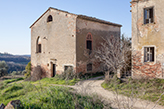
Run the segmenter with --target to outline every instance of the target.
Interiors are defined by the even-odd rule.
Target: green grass
[[[74,89],[73,91],[73,89],[60,86],[55,86],[52,84],[69,85],[75,85],[81,79],[64,80],[59,78],[59,77],[56,77],[52,78],[44,78],[40,80],[34,82],[30,81],[23,81],[19,83],[17,83],[18,81],[23,80],[23,78],[13,79],[4,80],[4,81],[0,83],[0,104],[2,103],[6,105],[12,100],[20,100],[21,102],[21,108],[24,109],[77,109],[75,108],[82,109],[102,109],[103,107],[103,103],[96,97],[83,96],[79,94],[76,94]]]
[[[133,94],[134,97],[138,97],[142,99],[147,100],[154,102],[156,102],[160,97],[161,96],[161,98],[158,104],[163,105],[164,105],[164,95],[160,96],[164,91],[164,80],[162,79],[148,79],[150,80],[146,79],[137,80],[129,79],[129,80],[125,82],[120,82],[122,81],[114,79],[112,80],[111,81],[102,83],[102,87],[108,90],[113,91],[118,91],[119,94],[122,94],[127,96],[132,97]]]
[[[12,79],[4,80],[3,83],[8,84],[9,83],[16,82],[22,80],[24,80],[24,78],[19,78],[15,79]]]
[[[39,84],[46,85],[50,84],[50,85],[54,84],[65,85],[74,85],[79,81],[81,80],[79,79],[65,80],[61,79],[57,77],[53,77],[55,78],[44,78],[35,82],[32,82],[32,84]]]
[[[21,107],[23,109],[73,109],[77,108],[82,109],[102,109],[103,107],[103,105],[101,101],[96,98],[94,98],[86,96],[82,96],[78,94],[72,93],[73,89],[68,88],[59,86],[52,87],[46,86],[36,86],[32,84],[29,82],[23,82],[21,83],[8,84],[3,88],[1,89],[0,94],[0,104],[2,103],[6,104],[5,105],[12,100],[20,100],[22,104]]]

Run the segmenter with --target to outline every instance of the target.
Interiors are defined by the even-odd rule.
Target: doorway
[[[56,73],[56,64],[52,64],[52,69],[53,77],[55,77]]]

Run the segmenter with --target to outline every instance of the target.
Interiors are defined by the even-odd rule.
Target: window
[[[36,47],[36,53],[41,53],[41,38],[39,37],[37,38]]]
[[[41,44],[38,44],[39,49],[38,50],[39,53],[41,53]]]
[[[92,71],[92,63],[88,63],[90,64],[87,64],[87,69],[88,73],[90,71]]]
[[[145,8],[144,11],[144,24],[153,23],[154,21],[154,8],[152,7],[150,8]]]
[[[154,47],[144,47],[144,62],[154,62],[154,53],[155,55]]]
[[[93,53],[92,52],[92,35],[90,33],[87,35],[86,42],[86,49],[89,50],[89,54]]]
[[[71,66],[68,65],[66,66],[64,66],[64,71],[69,71],[73,72],[73,66],[69,65]]]
[[[47,19],[47,22],[52,22],[53,20],[52,16],[50,14]]]

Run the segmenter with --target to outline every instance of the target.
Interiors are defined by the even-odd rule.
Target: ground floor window
[[[92,71],[92,63],[88,63],[90,64],[87,64],[87,69],[88,73],[90,71]]]
[[[155,57],[154,53],[155,55],[155,51],[154,47],[144,47],[144,62],[154,62],[154,55]]]
[[[72,71],[73,73],[73,66],[66,65],[65,67],[64,65],[64,71]]]

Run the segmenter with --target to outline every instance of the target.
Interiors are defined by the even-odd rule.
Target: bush
[[[82,79],[86,79],[94,77],[103,76],[105,75],[104,72],[100,72],[92,73],[84,73],[84,75],[81,71],[79,74],[78,72],[78,77]]]
[[[24,70],[22,71],[22,75],[26,74],[27,72],[28,71]]]
[[[0,77],[1,77],[8,74],[8,67],[5,61],[0,61]]]
[[[27,65],[25,69],[25,71],[23,71],[23,73],[25,77],[25,78],[29,78],[31,75],[31,60]],[[26,70],[26,74],[25,72]]]
[[[72,69],[69,69],[63,72],[61,73],[63,74],[58,75],[59,78],[63,80],[69,80],[74,78],[75,76],[75,74]]]

